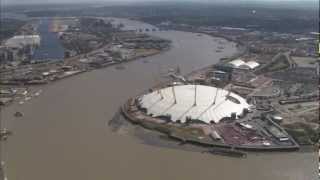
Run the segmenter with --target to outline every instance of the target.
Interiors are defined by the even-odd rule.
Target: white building
[[[240,59],[238,59],[228,62],[229,65],[235,68],[239,68],[240,66],[245,64],[245,62],[244,61]]]
[[[19,47],[28,45],[35,46],[39,46],[40,44],[41,39],[39,35],[17,35],[19,36],[15,36],[9,39],[5,42],[5,45],[9,47]]]
[[[152,117],[170,115],[172,121],[176,121],[180,120],[182,123],[185,122],[187,117],[199,120],[208,123],[212,122],[217,123],[224,117],[231,117],[233,113],[237,116],[242,115],[244,109],[250,109],[250,105],[243,98],[238,95],[225,90],[209,86],[197,85],[182,85],[178,86],[169,87],[156,91],[150,93],[139,97],[141,107],[146,109],[148,114],[154,116]]]
[[[251,61],[245,62],[244,61],[240,59],[238,59],[228,62],[228,65],[234,68],[248,69],[252,70],[258,67],[259,66],[261,65],[255,61]]]
[[[252,70],[258,67],[259,65],[260,67],[260,64],[254,61],[250,61],[246,62],[246,63],[241,65],[240,68],[243,68]]]

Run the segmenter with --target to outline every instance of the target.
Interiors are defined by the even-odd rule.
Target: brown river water
[[[118,70],[113,67],[96,70],[53,83],[43,87],[43,93],[22,105],[14,104],[3,109],[1,115],[2,125],[14,131],[14,135],[9,138],[2,148],[2,155],[6,162],[6,172],[10,180],[119,180],[129,179],[136,180],[194,180],[199,179],[236,180],[313,180],[317,179],[317,157],[315,152],[249,153],[247,158],[243,159],[234,158],[148,145],[142,143],[136,138],[125,134],[113,133],[107,124],[112,118],[121,105],[129,98],[140,93],[156,83],[156,77],[160,77],[169,68],[175,68],[178,64],[184,74],[194,70],[218,62],[219,58],[232,55],[236,52],[235,44],[226,41],[224,51],[220,53],[214,52],[219,45],[212,37],[204,35],[198,36],[192,33],[171,31],[153,33],[161,37],[173,40],[173,46],[170,51],[151,57],[145,58],[149,63],[139,60],[127,63],[124,70]],[[24,113],[23,117],[17,118],[12,115],[18,110]]]

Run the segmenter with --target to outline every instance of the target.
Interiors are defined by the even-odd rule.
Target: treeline
[[[317,9],[302,9],[276,8],[257,6],[238,6],[197,3],[176,3],[156,4],[142,4],[122,6],[110,6],[80,9],[66,10],[61,10],[29,11],[26,15],[33,16],[76,16],[80,15],[95,16],[108,16],[129,17],[142,20],[153,24],[157,24],[165,21],[169,21],[180,24],[186,24],[198,26],[226,26],[248,28],[259,30],[277,32],[287,32],[296,33],[318,31],[319,23],[319,18]]]
[[[147,22],[155,24],[163,22],[168,20],[174,23],[198,26],[223,26],[248,28],[255,30],[259,30],[273,32],[288,32],[292,33],[311,32],[318,32],[319,23],[319,18],[316,11],[315,11],[276,9],[256,8],[254,9],[245,7],[211,6],[201,7],[203,6],[197,6],[195,7],[153,7],[155,8],[149,7],[142,13],[138,10],[131,10],[140,12],[140,19]]]

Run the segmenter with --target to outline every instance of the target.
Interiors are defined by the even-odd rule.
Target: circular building
[[[229,91],[209,86],[199,85],[180,85],[165,88],[143,95],[138,98],[139,106],[146,110],[147,114],[153,117],[159,117],[164,116],[169,117],[173,121],[179,121],[183,123],[188,119],[199,120],[208,123],[212,122],[217,123],[222,119],[226,117],[237,117],[241,115],[245,109],[249,109],[250,105],[240,96]]]

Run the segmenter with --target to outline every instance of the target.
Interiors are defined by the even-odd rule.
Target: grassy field
[[[319,138],[320,128],[314,129],[308,125],[304,123],[293,123],[291,124],[283,125],[286,131],[301,145],[312,145],[318,142]]]
[[[255,72],[258,74],[262,74],[266,73],[273,72],[286,69],[290,67],[290,63],[289,63],[287,58],[284,54],[280,55],[275,59],[271,62]]]

